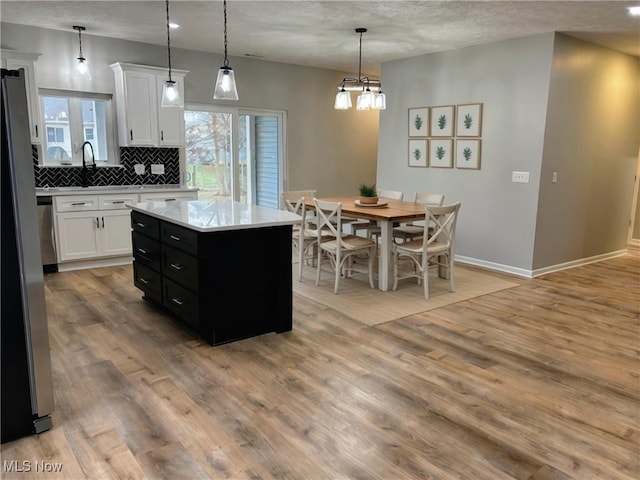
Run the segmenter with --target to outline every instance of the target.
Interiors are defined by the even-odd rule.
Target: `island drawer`
[[[161,275],[149,268],[141,264],[135,260],[133,265],[134,271],[134,284],[144,292],[146,296],[155,301],[162,303]]]
[[[199,309],[198,296],[174,282],[164,277],[163,286],[163,303],[167,308],[187,323],[197,328],[199,327]]]
[[[157,271],[160,271],[160,242],[134,231],[132,237],[133,255],[136,260],[152,268]]]
[[[162,273],[177,282],[195,292],[198,291],[199,276],[198,275],[198,262],[197,258],[184,252],[166,245],[162,245]]]
[[[159,239],[160,224],[159,220],[150,216],[142,214],[134,210],[131,214],[132,229],[136,232],[142,233],[152,238]]]
[[[161,222],[161,239],[164,244],[170,245],[193,255],[198,255],[198,237],[196,231],[190,230],[171,223]]]

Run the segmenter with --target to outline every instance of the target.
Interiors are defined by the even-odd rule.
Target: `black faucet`
[[[89,141],[85,141],[82,145],[82,187],[87,189],[88,185],[88,172],[90,169],[93,173],[96,169],[94,153],[92,145]],[[90,151],[90,157],[89,165],[87,165],[86,152],[86,146],[88,146]]]

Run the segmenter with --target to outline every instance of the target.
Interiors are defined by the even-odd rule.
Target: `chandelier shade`
[[[380,80],[372,77],[362,75],[361,67],[362,65],[362,35],[367,32],[367,28],[356,28],[355,31],[360,34],[359,51],[358,77],[344,77],[338,87],[339,91],[336,95],[334,108],[342,110],[352,108],[350,92],[361,92],[357,99],[356,106],[356,110],[366,110],[373,109],[382,110],[386,109],[386,96],[382,91],[382,85]]]

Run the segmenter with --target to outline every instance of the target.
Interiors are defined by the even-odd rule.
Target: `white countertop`
[[[212,201],[208,200],[192,200],[190,201],[155,202],[146,202],[134,204],[130,206],[133,210],[201,232],[207,232],[244,229],[296,224],[301,222],[301,216],[286,211],[263,207],[225,200]]]
[[[188,187],[177,185],[112,185],[108,186],[98,186],[80,187],[76,186],[72,187],[52,187],[36,188],[36,195],[39,196],[78,195],[106,194],[137,193],[163,192],[192,191],[198,192],[199,188]]]

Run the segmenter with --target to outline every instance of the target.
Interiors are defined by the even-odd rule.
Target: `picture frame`
[[[408,108],[408,137],[428,137],[429,133],[429,107]]]
[[[447,139],[431,139],[429,142],[429,166],[436,168],[453,168],[453,139],[449,138]]]
[[[431,107],[430,116],[430,136],[435,137],[453,137],[454,127],[454,105],[447,105],[445,106],[439,106]]]
[[[481,152],[481,139],[456,139],[456,168],[461,169],[473,169],[480,170]]]
[[[474,104],[465,104],[457,105],[456,110],[456,137],[480,137],[482,128],[482,103],[476,103]]]
[[[409,167],[427,167],[428,154],[427,147],[428,139],[409,139],[408,144],[408,163]]]

